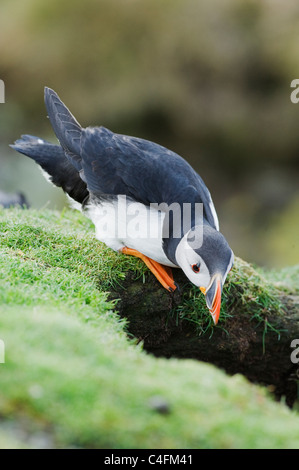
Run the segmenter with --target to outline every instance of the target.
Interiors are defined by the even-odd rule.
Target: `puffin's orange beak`
[[[221,279],[219,275],[216,275],[207,290],[204,288],[200,288],[201,291],[205,294],[207,306],[212,316],[215,325],[217,325],[219,319],[221,303],[221,298],[222,290]]]

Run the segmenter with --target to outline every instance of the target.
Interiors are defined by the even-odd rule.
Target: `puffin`
[[[218,217],[209,191],[203,180],[187,161],[174,152],[156,143],[140,138],[115,133],[104,127],[82,127],[53,89],[45,87],[45,104],[50,122],[58,140],[58,145],[32,135],[23,135],[10,147],[34,160],[41,168],[48,180],[63,190],[76,207],[92,220],[95,227],[95,237],[113,250],[142,259],[164,288],[173,293],[178,287],[173,276],[172,268],[181,268],[189,280],[202,291],[215,326],[219,318],[223,285],[234,262],[234,254],[223,234],[219,230]]]
[[[25,196],[22,192],[12,193],[10,193],[0,190],[0,207],[5,208],[15,207],[24,208],[29,208],[29,204]]]

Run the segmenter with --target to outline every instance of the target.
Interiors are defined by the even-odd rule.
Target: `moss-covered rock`
[[[240,260],[230,275],[223,302],[224,315],[219,327],[212,330],[194,323],[194,312],[198,306],[196,294],[180,272],[176,272],[182,291],[173,298],[159,286],[139,260],[114,253],[95,240],[91,224],[78,213],[22,210],[0,211],[0,337],[5,343],[5,363],[0,364],[1,383],[0,396],[0,447],[66,447],[70,446],[108,448],[298,448],[299,422],[297,414],[282,403],[275,403],[267,390],[250,383],[241,375],[228,376],[213,365],[190,359],[178,359],[172,356],[189,357],[182,348],[190,342],[191,348],[202,343],[207,350],[214,350],[217,357],[238,357],[238,342],[244,347],[243,365],[250,369],[255,367],[246,353],[244,334],[247,328],[249,349],[256,341],[261,365],[272,343],[280,345],[283,333],[277,324],[272,337],[265,332],[265,324],[271,324],[271,315],[285,317],[280,294],[262,275]],[[160,344],[171,340],[173,351],[170,359],[155,357],[144,352],[142,345],[148,343],[143,329],[147,329],[153,346],[156,336]],[[134,318],[144,335],[128,338],[128,331],[133,331]],[[266,348],[263,352],[261,337],[266,337]],[[249,291],[257,300],[255,309]],[[231,352],[232,336],[237,345]],[[117,309],[128,319],[120,319]],[[260,382],[264,382],[262,366]],[[158,402],[164,404],[163,411]]]

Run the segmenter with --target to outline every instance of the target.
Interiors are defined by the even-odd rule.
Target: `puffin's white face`
[[[188,234],[186,234],[182,239],[178,245],[175,256],[178,263],[181,268],[185,274],[192,283],[198,287],[206,289],[210,283],[210,274],[206,264],[200,255],[194,251],[192,247],[188,244],[187,240]]]
[[[176,250],[175,256],[178,264],[192,283],[199,287],[206,297],[206,302],[215,324],[217,324],[220,312],[222,288],[228,273],[233,265],[234,257],[233,253],[221,233],[210,228],[205,228],[205,243],[200,247],[194,250],[188,241],[193,237],[189,237],[191,231],[185,234],[179,243]],[[196,234],[196,227],[192,232]],[[205,255],[206,261],[203,258]]]

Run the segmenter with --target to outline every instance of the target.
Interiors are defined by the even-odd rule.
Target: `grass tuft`
[[[279,337],[281,331],[273,325],[272,317],[282,311],[283,307],[279,298],[280,290],[268,281],[261,271],[257,271],[249,264],[235,256],[235,263],[224,284],[221,307],[221,313],[217,327],[226,332],[225,323],[233,314],[237,314],[239,309],[253,321],[264,326],[264,336],[270,330],[276,332]],[[185,294],[181,305],[177,307],[175,314],[182,319],[189,321],[195,324],[199,335],[207,334],[211,336],[215,329],[211,315],[207,315],[207,309],[204,297],[194,285]]]

